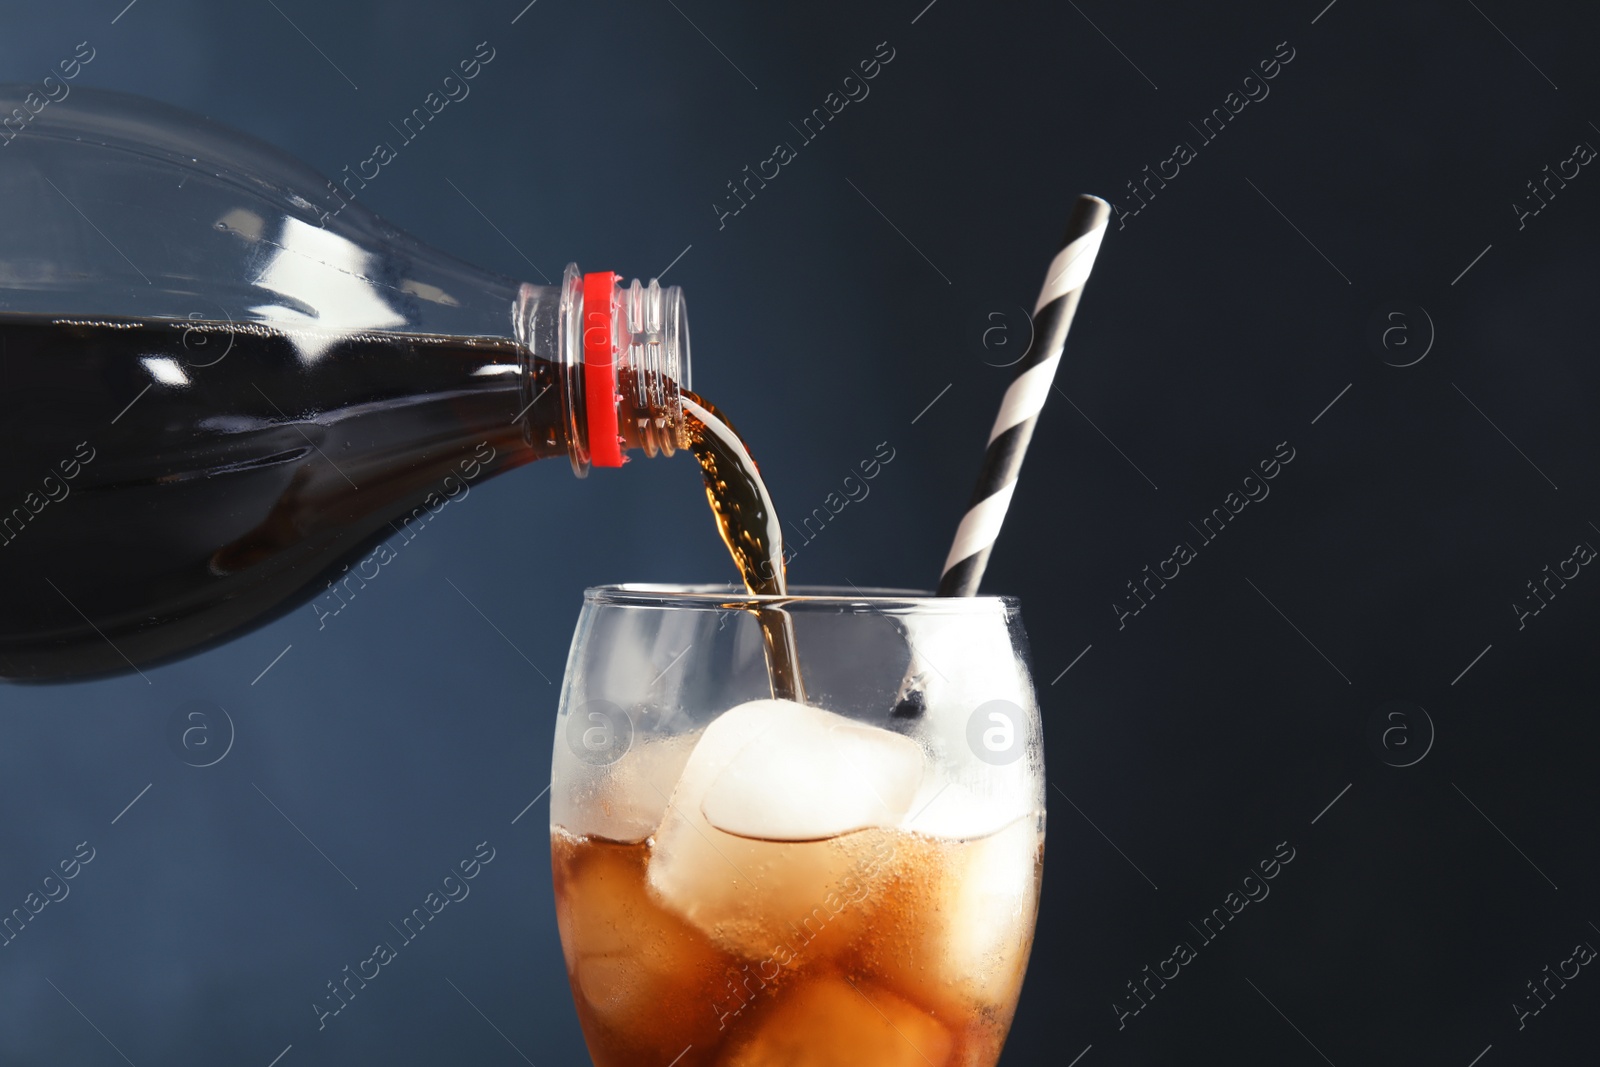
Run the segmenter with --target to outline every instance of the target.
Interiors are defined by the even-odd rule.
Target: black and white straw
[[[1110,212],[1108,204],[1097,196],[1080,196],[1069,219],[1061,249],[1051,263],[1034,311],[1034,344],[1018,365],[1018,374],[1006,392],[991,432],[982,472],[948,555],[937,593],[941,596],[971,596],[977,593],[992,548],[1002,525],[1038,416],[1048,396],[1077,305],[1105,233]]]

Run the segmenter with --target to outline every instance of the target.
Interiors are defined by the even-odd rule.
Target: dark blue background
[[[1520,631],[1510,603],[1582,539],[1600,543],[1593,302],[1600,178],[1585,171],[1521,229],[1511,204],[1579,141],[1600,142],[1593,16],[1574,5],[1350,0],[1215,5],[819,3],[758,10],[716,0],[600,5],[503,3],[192,3],[110,1],[11,10],[0,38],[0,74],[35,82],[86,38],[98,52],[80,82],[148,94],[240,127],[331,173],[356,162],[483,40],[497,58],[362,195],[370,206],[443,250],[516,277],[555,276],[565,262],[682,284],[692,305],[695,384],[744,428],[783,510],[808,512],[883,441],[897,458],[794,562],[793,581],[931,587],[960,514],[1024,321],[1074,195],[1087,190],[1138,208],[1125,184],[1190,140],[1199,154],[1138,213],[1112,225],[984,588],[1022,595],[1047,727],[1052,813],[1040,933],[1006,1062],[1363,1064],[1574,1063],[1593,1045],[1600,979],[1581,974],[1519,1032],[1513,1000],[1599,929],[1595,701],[1600,579],[1583,574]],[[691,461],[682,457],[577,479],[555,462],[477,487],[322,631],[309,607],[214,652],[138,676],[74,686],[0,690],[0,912],[13,908],[84,839],[97,856],[0,956],[0,1063],[270,1063],[450,1062],[585,1063],[552,918],[544,799],[516,818],[546,785],[557,688],[583,587],[613,580],[729,580]],[[497,851],[471,890],[323,1031],[310,1004],[483,840]],[[1296,458],[1196,561],[1120,630],[1113,602],[1285,440]],[[750,205],[719,228],[714,202],[884,40],[896,58]],[[1296,850],[1265,900],[1250,906],[1136,1016],[1126,984],[1157,964],[1281,841]],[[225,707],[238,733],[226,760],[197,770],[168,745],[169,721],[191,700]],[[1295,57],[1212,144],[1190,130],[1286,40]],[[1394,698],[1422,706],[1385,750],[1368,733]],[[1411,349],[1374,344],[1372,322],[1405,322]]]

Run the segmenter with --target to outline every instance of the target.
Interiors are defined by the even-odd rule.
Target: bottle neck
[[[553,387],[560,390],[569,456],[575,472],[582,478],[592,466],[621,466],[629,451],[642,450],[646,456],[670,455],[689,443],[679,388],[690,388],[689,336],[683,294],[678,286],[662,287],[653,279],[645,286],[635,279],[626,287],[611,272],[584,274],[569,264],[560,283],[557,300],[549,301],[550,289],[523,285],[515,315],[519,339],[530,352],[552,352],[560,369]]]

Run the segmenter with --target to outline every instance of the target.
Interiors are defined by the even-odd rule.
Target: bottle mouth
[[[691,388],[688,323],[683,292],[678,286],[661,287],[654,278],[644,287],[637,278],[621,292],[616,327],[620,403],[618,417],[623,440],[630,444],[627,421],[631,417],[639,445],[650,457],[660,453],[668,455],[687,444],[679,391]]]
[[[592,466],[620,467],[629,449],[643,449],[647,456],[670,455],[688,443],[679,391],[690,387],[690,354],[686,302],[678,286],[661,287],[655,278],[645,285],[635,278],[625,288],[612,272],[582,273],[570,263],[563,275],[561,305],[561,356],[574,386],[572,412],[571,456],[575,471],[582,475]]]

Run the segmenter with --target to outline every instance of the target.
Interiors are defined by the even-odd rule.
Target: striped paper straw
[[[1061,249],[1052,261],[1034,311],[1034,345],[1018,366],[1018,374],[1006,393],[992,429],[981,474],[946,561],[937,593],[941,596],[976,596],[993,545],[1000,531],[1039,414],[1047,398],[1061,357],[1066,336],[1104,235],[1110,212],[1109,205],[1099,197],[1080,195],[1068,222]]]

